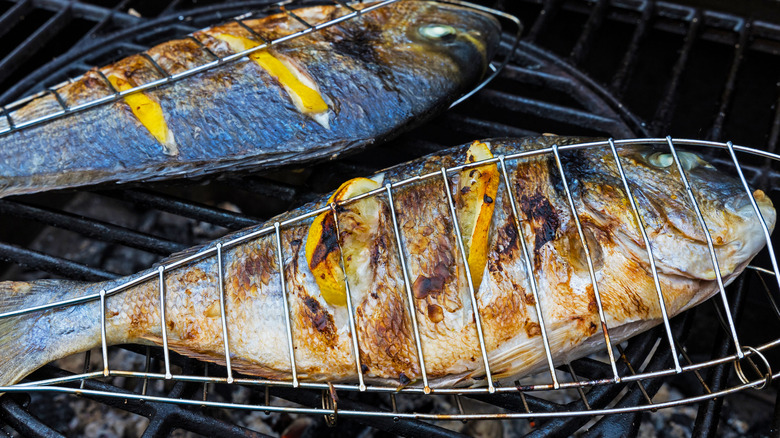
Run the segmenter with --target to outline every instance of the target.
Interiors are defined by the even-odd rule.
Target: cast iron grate
[[[196,232],[159,238],[160,226],[143,229],[135,225],[106,229],[92,218],[82,223],[68,219],[83,214],[67,204],[73,198],[106,198],[147,215],[166,216],[167,212],[183,218],[184,227],[196,228],[202,222],[226,229],[236,229],[311,199],[345,179],[477,137],[528,134],[548,131],[622,137],[669,133],[717,140],[727,137],[741,144],[776,146],[778,126],[777,93],[757,92],[774,88],[778,68],[759,74],[755,65],[776,65],[777,25],[660,2],[517,2],[502,5],[511,13],[524,17],[528,32],[522,50],[497,82],[460,108],[376,152],[359,155],[335,166],[318,166],[303,173],[283,172],[268,176],[247,175],[207,183],[205,191],[222,193],[203,198],[190,194],[203,189],[188,183],[159,185],[152,191],[145,189],[23,197],[2,201],[4,228],[15,232],[27,218],[84,233],[110,250],[126,246],[148,266],[175,246],[186,247],[210,237]],[[34,10],[43,26],[23,42],[10,42],[2,47],[19,48],[2,55],[2,78],[0,103],[7,103],[82,72],[86,68],[138,51],[160,40],[170,38],[246,11],[246,4],[212,5],[187,14],[189,3],[179,2],[151,11],[134,2],[119,2],[114,9],[83,3],[48,1],[5,2],[0,32],[25,40],[17,27],[21,16],[29,18]],[[25,249],[32,238],[19,242],[3,236],[4,257],[42,271],[74,278],[93,279],[110,277],[138,269],[138,265],[116,267],[107,257],[86,264]],[[726,71],[712,88],[711,104],[696,107],[694,122],[690,122],[691,78],[713,64]],[[70,51],[29,76],[29,71],[63,50],[51,48],[60,31],[80,25],[85,29]],[[671,74],[649,91],[645,89],[649,53],[663,52]],[[658,334],[650,333],[625,347],[630,363],[641,362],[651,351]],[[618,68],[610,67],[599,49],[617,27],[623,29],[625,48],[612,51]],[[402,435],[446,433],[424,423],[408,426],[403,421],[386,425],[370,424]],[[775,176],[768,161],[755,160],[745,171],[755,185],[771,184]],[[569,433],[585,423],[579,419],[555,419],[542,424],[535,434]],[[697,425],[697,433],[714,433],[720,401],[704,404]],[[622,387],[616,385],[589,390],[587,399],[594,406],[610,404]],[[632,430],[639,414],[627,414],[629,418],[607,417],[596,430]],[[185,415],[175,413],[154,418],[148,434],[164,434],[177,427],[170,422]],[[577,375],[600,375],[599,366],[585,360],[572,364]],[[702,67],[697,50],[711,44],[722,55]],[[534,412],[562,408],[528,396],[525,401]],[[523,399],[490,400],[522,412]],[[213,207],[221,200],[237,205],[244,215]],[[726,384],[727,369],[708,381],[713,389]],[[644,394],[636,388],[620,402],[638,404]],[[722,357],[728,350],[728,339],[711,342],[724,352],[712,352],[712,357]],[[674,46],[660,49],[652,47],[661,34]],[[661,383],[654,379],[645,386],[651,396]],[[693,322],[672,321],[683,334]],[[130,9],[160,17],[149,19],[127,13]],[[34,47],[59,51],[27,56]],[[570,65],[575,65],[606,85],[588,79]],[[737,288],[732,303],[742,304],[742,288]],[[569,61],[565,62],[536,46],[546,47]],[[56,376],[62,370],[42,370],[43,376]],[[309,405],[320,404],[320,394],[313,394]],[[650,356],[666,365],[669,357]],[[626,105],[643,117],[634,117],[626,109]],[[285,396],[305,398],[304,391]],[[241,196],[224,195],[241,188]],[[258,209],[258,204],[271,204],[271,209]],[[188,391],[198,390],[201,385],[191,384]],[[205,434],[223,429],[200,429]],[[259,7],[267,2],[254,2],[250,7]],[[599,389],[609,394],[601,401]],[[19,406],[6,397],[4,404]],[[118,222],[110,213],[106,222]],[[578,409],[576,401],[566,409]],[[350,422],[341,419],[339,428]],[[772,80],[770,88],[760,86]]]

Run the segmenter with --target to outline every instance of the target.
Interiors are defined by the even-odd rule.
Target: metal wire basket
[[[68,106],[57,90],[69,82],[61,83],[41,92],[0,107],[0,135],[6,134],[53,120],[67,115],[114,102],[128,95],[160,87],[203,72],[218,68],[279,44],[299,38],[359,17],[398,1],[400,0],[382,0],[357,9],[348,3],[341,0],[334,0],[330,3],[345,12],[336,18],[316,23],[310,23],[284,6],[289,2],[281,2],[268,7],[262,13],[282,12],[304,26],[301,30],[270,40],[255,32],[245,21],[254,17],[254,13],[248,13],[230,20],[246,30],[258,40],[259,45],[248,49],[224,56],[217,55],[191,34],[186,36],[212,58],[210,62],[175,73],[168,72],[145,52],[140,53],[161,76],[161,78],[119,91],[98,68],[96,72],[112,93],[74,106]],[[467,2],[455,0],[436,0],[445,3],[454,4],[488,13],[502,19],[505,27],[508,22],[514,27],[513,31],[515,38],[509,53],[501,62],[491,62],[489,66],[491,73],[480,83],[450,105],[452,107],[460,103],[481,89],[496,77],[509,60],[518,43],[522,29],[520,22],[516,17],[498,10]],[[59,106],[59,110],[20,122],[14,120],[11,114],[31,101],[52,94]],[[510,30],[504,27],[503,31]]]
[[[729,351],[717,358],[699,362],[692,360],[678,341],[681,329],[667,315],[650,244],[644,226],[640,228],[648,254],[662,312],[662,329],[650,347],[655,351],[633,356],[624,352],[624,346],[611,340],[601,304],[591,258],[560,157],[561,151],[609,148],[617,165],[625,192],[632,193],[615,146],[653,144],[667,146],[706,238],[712,265],[718,267],[712,239],[677,151],[678,146],[727,154],[728,159],[715,162],[733,169],[747,192],[753,208],[761,223],[766,244],[767,266],[750,265],[742,277],[755,277],[776,317],[780,319],[776,297],[780,287],[780,274],[770,233],[750,190],[738,153],[746,155],[748,160],[769,160],[770,166],[780,160],[778,155],[732,144],[668,138],[658,138],[598,141],[557,146],[501,156],[471,164],[452,167],[388,184],[362,195],[353,197],[209,246],[190,256],[165,264],[98,294],[0,314],[4,318],[92,301],[100,301],[103,370],[89,372],[86,363],[84,373],[39,380],[33,379],[7,387],[0,387],[0,392],[59,392],[86,396],[223,408],[324,415],[332,423],[339,416],[369,417],[393,419],[456,420],[524,418],[535,419],[556,417],[605,415],[664,408],[702,401],[750,388],[765,388],[780,374],[773,369],[769,356],[776,353],[780,340],[776,322],[767,324],[769,340],[750,346],[740,335],[731,310],[736,298],[728,294],[718,268],[714,270],[718,284],[717,318],[728,338]],[[486,377],[484,387],[431,387],[428,382],[404,256],[400,254],[415,334],[416,351],[422,371],[421,382],[403,387],[368,383],[362,379],[360,355],[354,354],[358,380],[355,384],[316,382],[298,378],[287,299],[284,299],[291,380],[273,380],[235,376],[231,368],[223,285],[226,280],[222,266],[223,251],[260,238],[273,239],[279,266],[283,266],[283,253],[280,234],[285,228],[322,214],[332,213],[338,227],[337,207],[371,197],[382,198],[390,208],[395,241],[402,247],[393,198],[399,189],[424,180],[441,178],[449,188],[449,175],[477,166],[496,163],[506,187],[510,187],[506,163],[539,155],[552,156],[557,166],[587,259],[591,281],[594,286],[606,348],[589,366],[556,363],[551,351],[533,275],[528,284],[535,298],[535,308],[541,330],[548,371],[536,377],[522,379],[511,386],[501,386],[491,378],[491,365],[482,332],[474,287],[468,283]],[[218,288],[226,367],[223,375],[196,375],[174,370],[175,361],[169,354],[164,328],[160,372],[151,371],[152,356],[147,348],[144,370],[111,368],[109,361],[109,347],[106,342],[106,298],[144,282],[159,281],[159,317],[165,328],[165,277],[186,265],[208,258],[216,258],[218,265]],[[699,393],[656,403],[642,388],[658,379],[692,375],[701,385]],[[266,397],[264,403],[246,403],[209,400],[205,385],[242,385],[265,390]],[[203,398],[180,398],[151,395],[147,391],[149,381],[197,382],[204,384]],[[424,397],[455,396],[454,412],[421,412],[399,408],[396,398],[409,395]],[[573,393],[581,399],[580,407],[563,411],[532,410],[525,395]],[[270,391],[302,391],[307,389],[322,390],[322,406],[317,408],[273,404],[269,396]],[[599,401],[600,389],[616,389],[635,384],[641,388],[645,399],[630,404],[610,407]],[[392,410],[339,405],[339,392],[375,393],[389,398]],[[732,364],[739,381],[725,388],[711,390],[700,376],[703,371],[728,364]],[[480,405],[465,409],[461,397],[513,397],[515,401],[504,403],[501,411],[481,410]],[[93,382],[105,378],[136,378],[145,381],[139,392],[117,391]],[[348,298],[347,305],[353,353],[359,350],[352,299]],[[458,221],[451,192],[447,189],[450,217],[459,236]],[[640,224],[645,224],[633,199],[629,196],[631,212]],[[520,217],[511,190],[506,190],[514,218]],[[521,238],[525,263],[531,273],[532,264],[525,241]],[[462,257],[465,253],[462,239],[456,239]],[[286,298],[285,280],[282,272],[280,288]],[[643,358],[643,363],[632,363],[636,357]],[[515,218],[516,229],[523,232]]]

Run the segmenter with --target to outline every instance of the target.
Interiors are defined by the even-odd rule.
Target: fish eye
[[[671,154],[658,152],[655,152],[647,157],[647,161],[652,165],[656,167],[663,168],[669,167],[673,164],[674,160]]]
[[[707,162],[700,158],[697,154],[689,152],[679,151],[677,154],[679,160],[684,170],[688,171],[699,166],[711,167]],[[674,162],[673,154],[657,152],[646,157],[648,162],[655,167],[664,168],[671,166]]]
[[[451,26],[443,24],[432,24],[428,25],[422,26],[419,29],[420,34],[424,37],[432,40],[448,42],[454,40],[456,36],[456,29]]]

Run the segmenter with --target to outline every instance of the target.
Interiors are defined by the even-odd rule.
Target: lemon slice
[[[311,271],[323,297],[330,305],[346,306],[346,292],[339,248],[339,239],[333,214],[329,211],[318,215],[311,224],[305,246],[305,255]],[[342,206],[339,211],[339,225],[343,240],[340,245],[344,253],[345,269],[351,285],[359,283],[360,279],[358,273],[370,257],[368,249],[378,228],[381,202],[371,196]],[[379,184],[371,179],[363,178],[356,178],[343,183],[329,199],[328,203],[346,200],[378,188]]]
[[[482,166],[467,168],[461,172],[458,185],[458,218],[464,245],[468,258],[468,263],[475,291],[480,286],[487,258],[489,228],[491,223],[498,189],[499,175],[496,164],[487,164]],[[475,141],[467,151],[466,164],[473,163],[494,158],[487,143]]]
[[[143,92],[136,92],[124,95],[124,101],[128,105],[135,116],[140,122],[159,143],[166,147],[166,154],[175,155],[175,143],[172,132],[168,128],[163,111],[159,103],[152,99]],[[133,84],[125,79],[115,75],[109,75],[108,79],[117,91],[124,91],[133,88]]]
[[[315,83],[290,60],[279,55],[275,56],[266,50],[258,50],[248,56],[273,77],[284,87],[293,103],[300,112],[309,115],[313,115],[327,111],[329,107],[319,92]],[[257,47],[260,43],[244,37],[221,33],[215,36],[226,43],[235,53]]]

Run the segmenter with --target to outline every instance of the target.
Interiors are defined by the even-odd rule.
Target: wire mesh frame
[[[127,95],[161,87],[191,76],[229,64],[257,52],[285,42],[290,41],[361,16],[401,0],[383,0],[361,9],[355,9],[347,2],[340,0],[331,0],[333,5],[349,12],[336,18],[318,23],[309,23],[294,12],[288,9],[289,2],[281,2],[268,8],[271,12],[274,7],[305,27],[301,30],[272,40],[264,38],[244,23],[251,13],[233,18],[232,21],[248,31],[257,41],[258,45],[245,50],[221,57],[216,54],[190,33],[185,37],[194,42],[214,59],[204,64],[176,73],[169,73],[146,52],[139,53],[162,77],[146,83],[123,90],[117,90],[100,69],[94,70],[112,93],[108,95],[73,106],[69,106],[57,90],[80,77],[56,85],[36,94],[0,107],[0,120],[5,120],[7,126],[0,128],[0,137],[19,130],[44,123],[78,112],[117,101]],[[487,77],[451,104],[450,108],[454,107],[484,87],[495,78],[509,61],[519,42],[522,31],[522,25],[517,17],[498,10],[460,0],[435,0],[441,3],[453,4],[491,14],[511,22],[514,27],[514,37],[510,51],[501,62],[491,62],[488,66],[491,72]],[[15,121],[11,113],[36,99],[53,94],[60,109],[55,112],[43,115],[31,120]]]
[[[402,388],[378,385],[365,385],[359,372],[360,385],[301,382],[295,377],[296,365],[288,314],[285,322],[293,381],[275,381],[257,378],[237,378],[232,375],[228,348],[226,357],[228,377],[181,375],[172,375],[167,347],[164,311],[165,293],[165,274],[190,263],[216,256],[220,267],[223,250],[263,237],[275,237],[276,258],[283,259],[280,229],[321,214],[333,213],[338,228],[337,207],[371,197],[387,196],[396,241],[401,242],[395,208],[392,201],[393,190],[421,181],[441,177],[451,197],[449,175],[471,168],[491,164],[499,166],[505,187],[510,188],[506,162],[551,153],[555,158],[574,218],[579,221],[560,160],[559,151],[599,147],[609,147],[625,188],[630,188],[615,145],[667,144],[684,183],[692,198],[692,207],[704,221],[674,145],[722,148],[728,150],[754,211],[760,219],[773,269],[751,267],[756,271],[774,276],[780,288],[780,275],[768,229],[742,172],[736,152],[748,153],[780,161],[780,155],[726,143],[668,138],[659,138],[599,141],[551,147],[501,156],[465,165],[456,166],[390,183],[364,194],[320,208],[233,239],[219,242],[195,254],[159,267],[113,288],[95,294],[0,314],[0,319],[92,301],[100,300],[101,347],[103,352],[103,370],[64,377],[22,383],[0,388],[0,392],[62,392],[217,407],[311,414],[369,416],[428,419],[541,418],[565,415],[602,415],[668,407],[710,399],[748,388],[763,388],[780,375],[775,374],[763,353],[780,345],[780,337],[757,347],[743,345],[730,355],[699,363],[693,363],[681,347],[679,352],[688,364],[681,366],[676,344],[669,327],[669,318],[664,310],[662,316],[670,350],[676,359],[673,369],[637,373],[628,363],[629,375],[620,376],[615,366],[615,357],[608,352],[614,375],[611,379],[579,380],[570,368],[573,382],[558,382],[547,337],[542,337],[552,383],[501,388],[488,378],[488,387],[472,388],[429,388],[416,321],[414,327],[417,352],[421,364],[423,387],[415,385]],[[647,404],[628,407],[559,412],[527,412],[492,414],[428,414],[395,412],[338,410],[335,395],[320,409],[241,404],[167,398],[145,395],[97,391],[54,385],[109,376],[211,383],[231,383],[272,387],[297,387],[323,390],[323,394],[333,394],[337,390],[365,391],[389,393],[423,393],[476,395],[497,392],[517,392],[559,389],[576,389],[587,406],[587,399],[582,389],[589,386],[635,382],[640,384],[643,380],[690,372],[697,374],[702,368],[733,362],[740,384],[714,393],[703,383],[705,394],[656,404],[646,395]],[[106,298],[140,284],[159,279],[160,312],[163,337],[164,373],[139,372],[110,369],[107,356],[105,304]],[[740,346],[727,301],[723,301],[726,317],[722,323],[736,345]],[[507,190],[515,222],[524,247],[525,240],[512,191]],[[486,374],[490,377],[490,367],[484,338],[478,330],[478,339],[484,362]],[[223,340],[227,346],[227,328],[224,310],[224,292],[220,283],[221,314]],[[743,357],[747,359],[758,379],[747,378],[740,361]],[[643,221],[635,204],[630,203],[643,237],[647,239]],[[357,369],[360,371],[358,338],[351,335]],[[480,311],[474,303],[475,295],[473,285],[469,285],[475,319],[479,325]],[[350,305],[348,316],[352,335],[356,333],[354,315]],[[457,216],[450,197],[448,201],[452,220],[457,232]],[[400,245],[398,251],[406,283],[409,279]],[[534,284],[533,275],[529,275],[529,281],[536,303],[540,302]],[[602,327],[606,345],[610,345],[609,329],[604,322]],[[537,315],[544,335],[544,320],[537,304]],[[527,250],[523,248],[526,266],[531,266]],[[653,257],[649,241],[645,240],[650,261]],[[716,259],[712,245],[707,245],[711,256]],[[284,270],[280,271],[281,282],[285,283]],[[659,300],[663,298],[656,278]],[[462,237],[456,237],[462,252]],[[712,240],[704,223],[703,232]],[[414,315],[414,303],[409,301],[410,309]],[[224,283],[224,275],[220,272],[219,281]],[[352,303],[348,289],[347,303]],[[720,294],[725,293],[719,281]],[[654,278],[658,275],[653,264]]]

